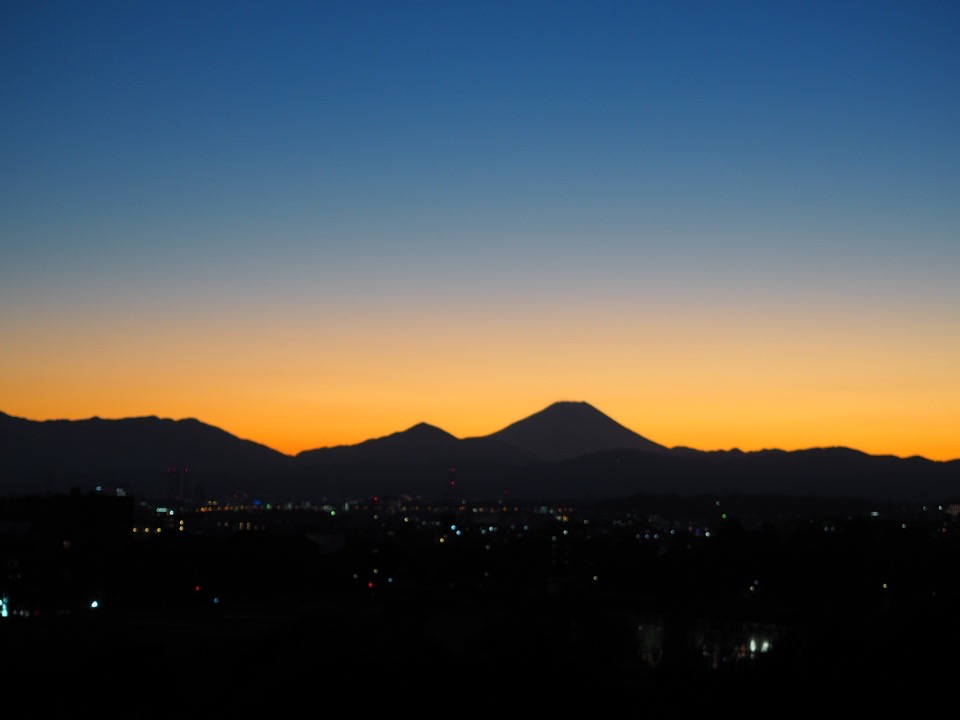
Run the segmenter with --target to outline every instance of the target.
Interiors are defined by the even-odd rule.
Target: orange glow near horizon
[[[840,445],[871,453],[945,460],[960,458],[960,381],[950,359],[957,355],[956,339],[943,339],[944,352],[921,359],[912,354],[910,328],[860,324],[856,332],[839,322],[812,330],[812,321],[785,327],[758,314],[748,323],[720,322],[715,318],[649,319],[627,326],[610,313],[602,321],[558,315],[494,325],[480,316],[451,320],[448,316],[319,327],[308,333],[293,325],[266,325],[254,335],[239,321],[193,319],[168,332],[148,332],[129,325],[108,331],[66,327],[39,337],[4,359],[0,411],[33,420],[156,416],[175,419],[191,417],[288,454],[314,448],[355,443],[427,422],[462,438],[490,434],[559,400],[583,400],[632,430],[662,445],[712,450],[800,449]]]

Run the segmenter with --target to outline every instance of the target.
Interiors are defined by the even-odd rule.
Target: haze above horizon
[[[194,418],[289,454],[383,436],[425,421],[460,437],[484,436],[563,398],[581,399],[655,443],[709,450],[845,446],[873,454],[960,459],[960,42],[960,6],[954,3],[339,3],[13,3],[0,11],[0,317],[0,410],[32,420],[136,417]]]

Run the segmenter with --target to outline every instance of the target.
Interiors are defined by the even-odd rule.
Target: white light
[[[99,604],[97,600],[93,600],[90,605],[91,608],[96,608],[100,605]]]
[[[755,639],[751,638],[749,645],[750,651],[752,653],[756,652],[757,648],[757,644]]]

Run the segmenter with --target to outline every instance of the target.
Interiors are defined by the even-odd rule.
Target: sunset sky
[[[356,442],[428,421],[460,437],[486,435],[560,400],[583,400],[652,441],[709,450],[846,446],[872,453],[960,459],[960,2],[910,2],[34,2],[7,0],[0,13],[0,412],[35,420],[132,417],[195,418],[285,452]]]

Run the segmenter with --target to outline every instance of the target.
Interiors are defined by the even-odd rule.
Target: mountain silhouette
[[[109,489],[121,488],[145,496],[157,496],[162,492],[170,470],[187,470],[199,481],[209,482],[211,491],[230,483],[237,487],[247,487],[264,481],[269,473],[290,462],[290,458],[266,446],[239,438],[221,429],[194,419],[170,420],[152,416],[111,420],[101,419],[32,421],[0,413],[0,486],[4,494],[42,491],[62,492],[73,487],[103,486]]]
[[[526,468],[514,492],[525,496],[574,499],[624,498],[631,496],[773,496],[874,499],[880,501],[915,501],[936,503],[960,498],[960,460],[941,462],[918,457],[902,458],[884,455],[871,455],[841,446],[792,451],[766,450],[752,452],[732,451],[698,451],[685,448],[679,452],[655,453],[626,449],[614,450]]]
[[[301,452],[295,458],[295,474],[287,491],[296,495],[319,494],[339,496],[355,494],[376,495],[420,494],[429,495],[445,494],[452,489],[451,481],[455,475],[460,488],[468,492],[497,496],[501,491],[491,484],[491,478],[501,478],[506,468],[521,467],[537,460],[536,456],[522,449],[484,438],[459,439],[446,431],[426,423],[420,423],[406,430],[355,444],[314,449]]]
[[[435,426],[422,422],[405,430],[351,445],[343,445],[304,451],[297,455],[298,461],[327,464],[371,462],[421,462],[425,460],[433,460],[455,455],[461,441],[449,433]]]
[[[654,452],[668,452],[668,448],[652,441],[623,426],[586,402],[559,401],[538,412],[486,437],[530,452],[540,460],[556,461],[608,450],[630,449]]]
[[[608,499],[647,495],[689,496],[718,494],[844,497],[948,502],[960,498],[960,460],[941,462],[918,457],[875,456],[846,448],[818,448],[794,451],[702,451],[691,448],[666,448],[626,428],[586,402],[557,402],[490,435],[460,439],[435,426],[422,422],[402,431],[350,445],[320,448],[290,456],[194,419],[177,420],[143,417],[114,420],[101,419],[33,421],[0,413],[0,495],[51,493],[100,487],[106,492],[119,488],[142,497],[162,497],[170,488],[170,470],[188,469],[196,491],[216,499],[257,496],[280,502],[323,501],[327,499],[399,494],[433,496],[455,490],[464,497],[550,499]]]
[[[536,456],[522,449],[501,443],[494,439],[480,438],[459,439],[438,427],[422,422],[406,430],[355,444],[314,449],[301,452],[296,457],[299,463],[341,464],[394,462],[406,464],[439,461],[445,464],[455,464],[459,461],[480,459],[499,462],[521,463],[537,460]]]

